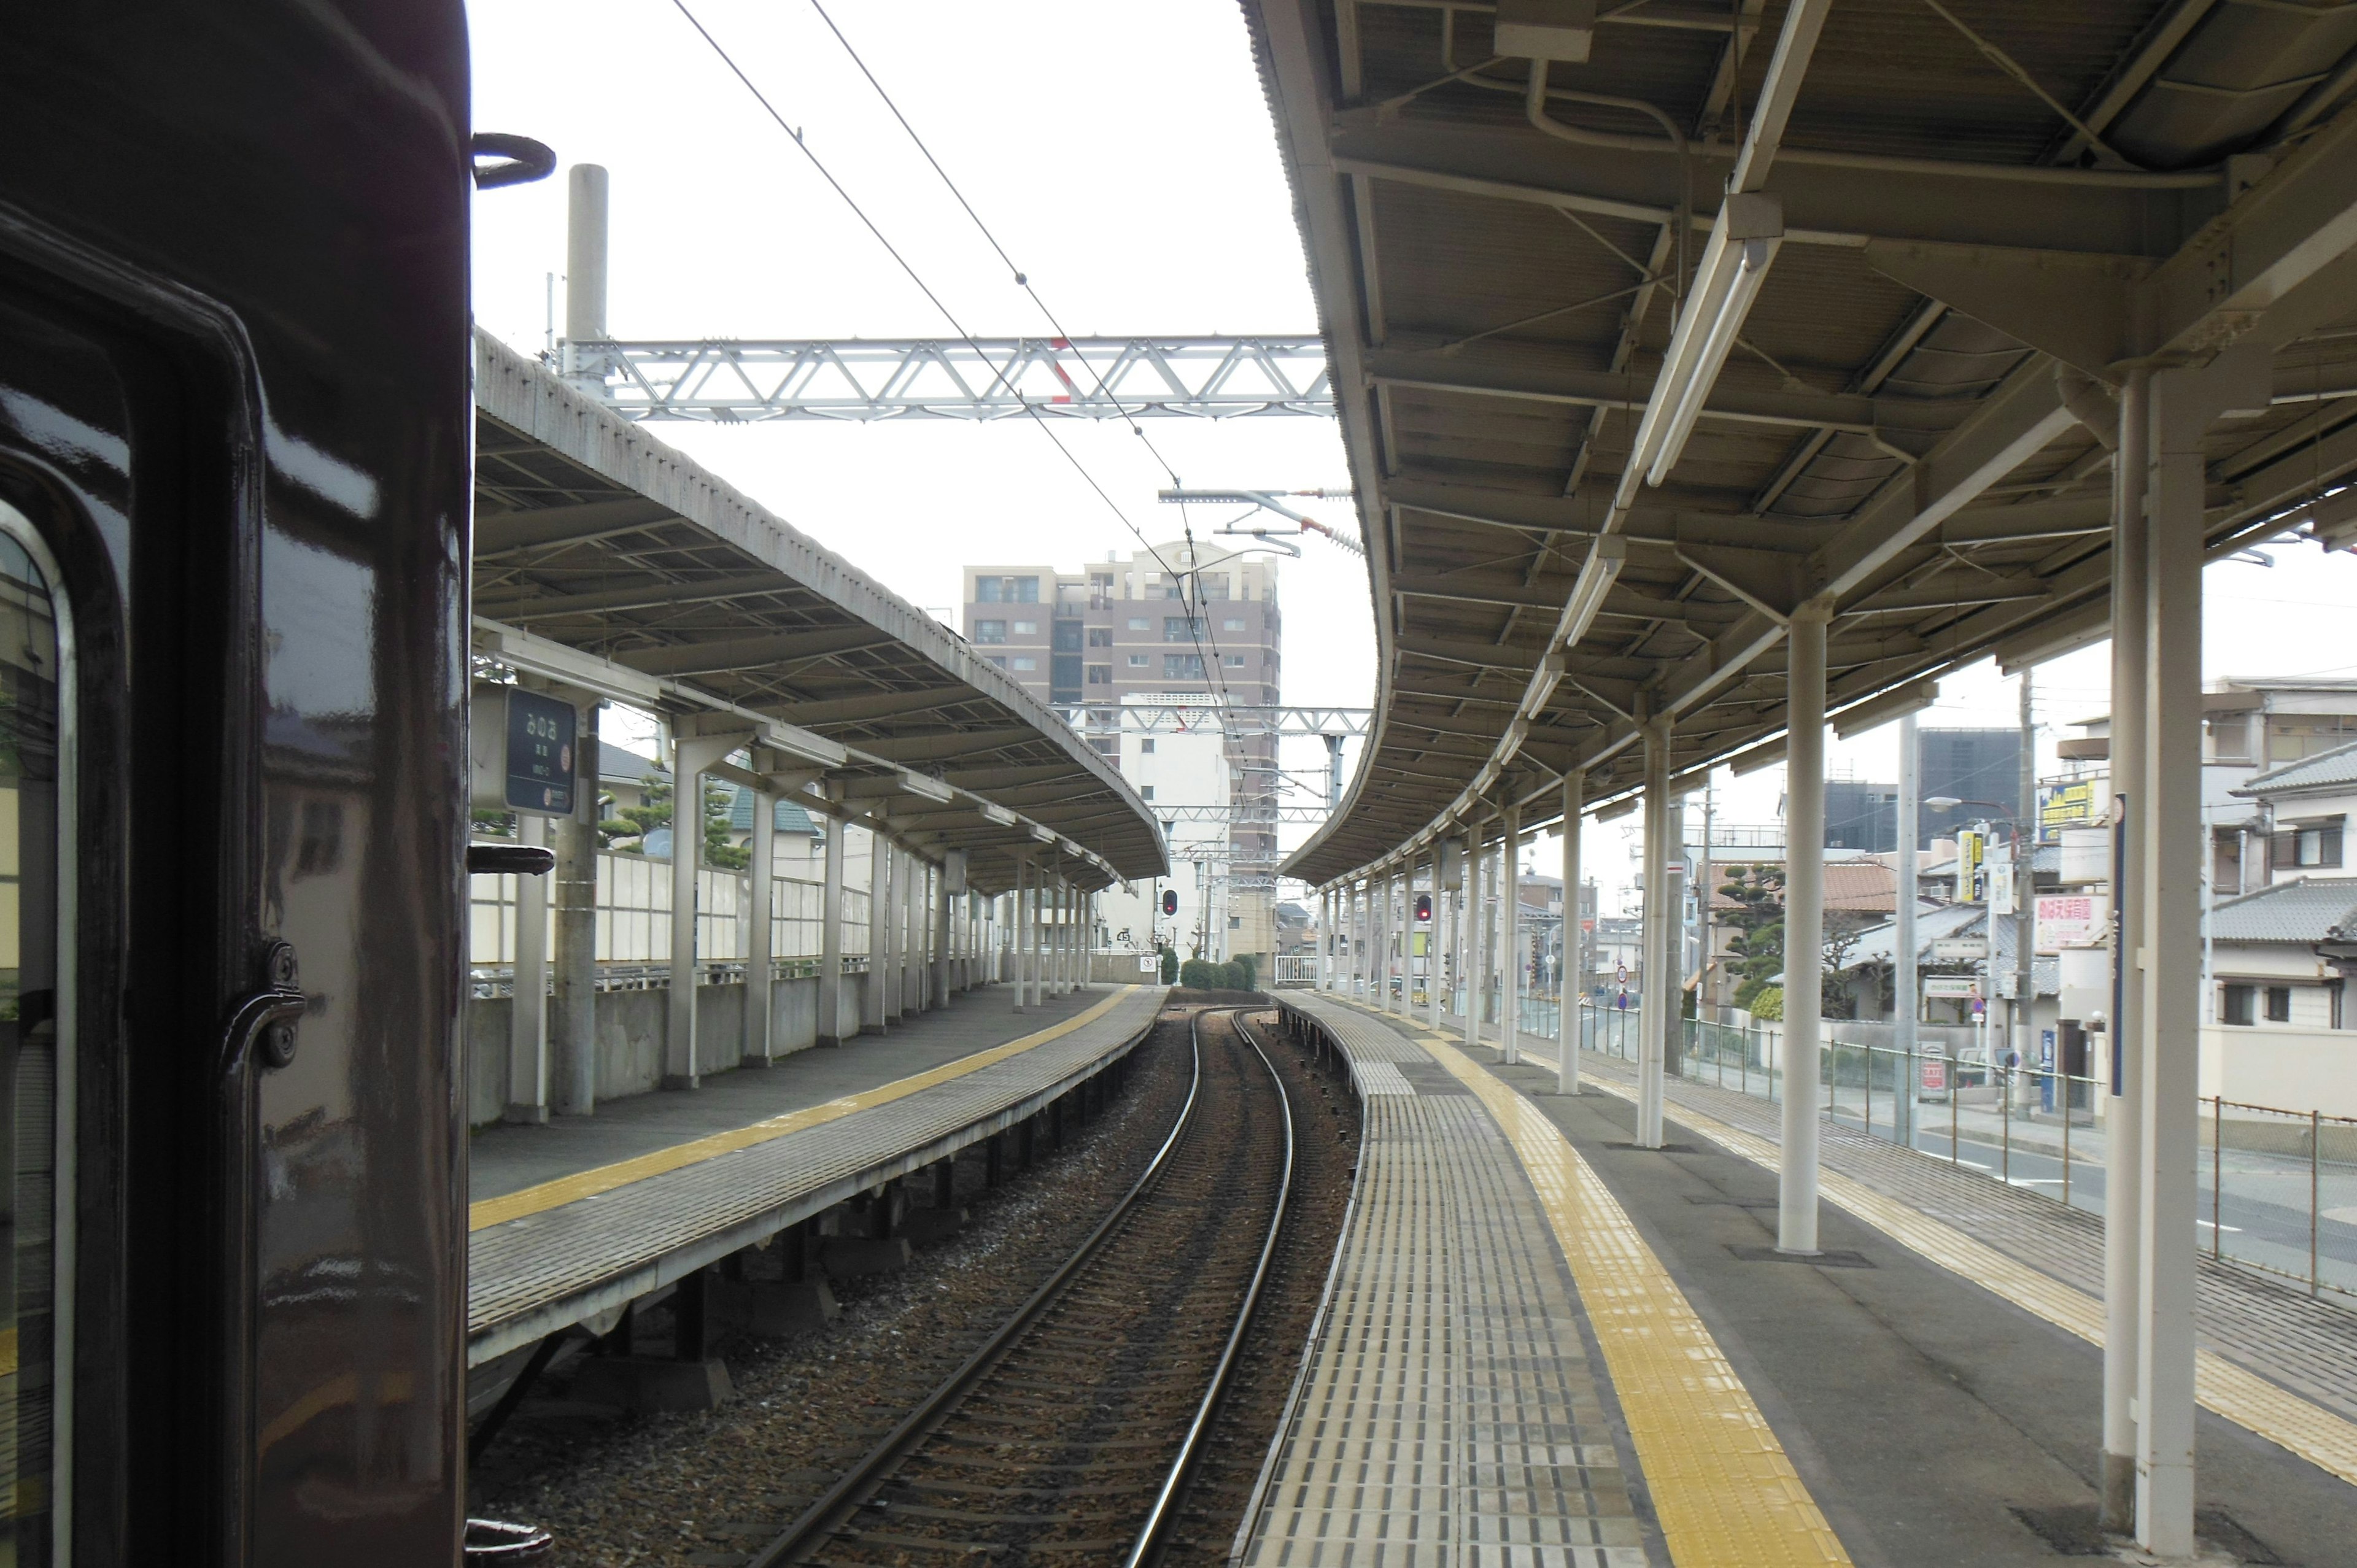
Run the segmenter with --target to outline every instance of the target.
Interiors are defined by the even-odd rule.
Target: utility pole
[[[2033,684],[2031,672],[2026,668],[2019,678],[2019,820],[2015,834],[2013,875],[2015,902],[2016,981],[2013,1014],[2016,1023],[2016,1048],[2025,1069],[2034,1064],[2034,977],[2035,935],[2034,860],[2038,828],[2036,791],[2036,732],[2033,713]]]

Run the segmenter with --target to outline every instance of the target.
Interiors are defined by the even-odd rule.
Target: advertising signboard
[[[2093,825],[2103,822],[2109,804],[2107,781],[2098,777],[2041,785],[2038,789],[2038,843],[2059,843],[2064,827]]]
[[[2099,947],[2108,940],[2110,925],[2108,897],[2104,895],[2040,895],[2036,901],[2036,946],[2039,952],[2057,953],[2066,949]]]

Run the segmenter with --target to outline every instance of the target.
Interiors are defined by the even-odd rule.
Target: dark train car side
[[[458,1365],[464,1286],[464,1149],[452,1057],[462,972],[468,406],[467,39],[458,5],[424,0],[17,6],[0,64],[13,145],[0,166],[0,1208],[8,1223],[0,1276],[0,1541],[18,1563],[413,1564],[456,1561],[461,1515]]]

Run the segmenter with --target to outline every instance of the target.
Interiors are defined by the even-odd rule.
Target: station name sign
[[[511,811],[550,817],[571,816],[576,800],[578,713],[571,702],[515,687],[479,685],[474,689],[470,718],[470,768],[472,805],[479,810]]]

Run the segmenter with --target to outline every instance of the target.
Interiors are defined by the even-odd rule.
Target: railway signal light
[[[1415,895],[1414,918],[1419,922],[1430,922],[1433,914],[1432,897],[1429,893],[1419,893]]]
[[[1178,907],[1178,897],[1175,889],[1166,889],[1162,896],[1162,913],[1167,916],[1176,916]]]

